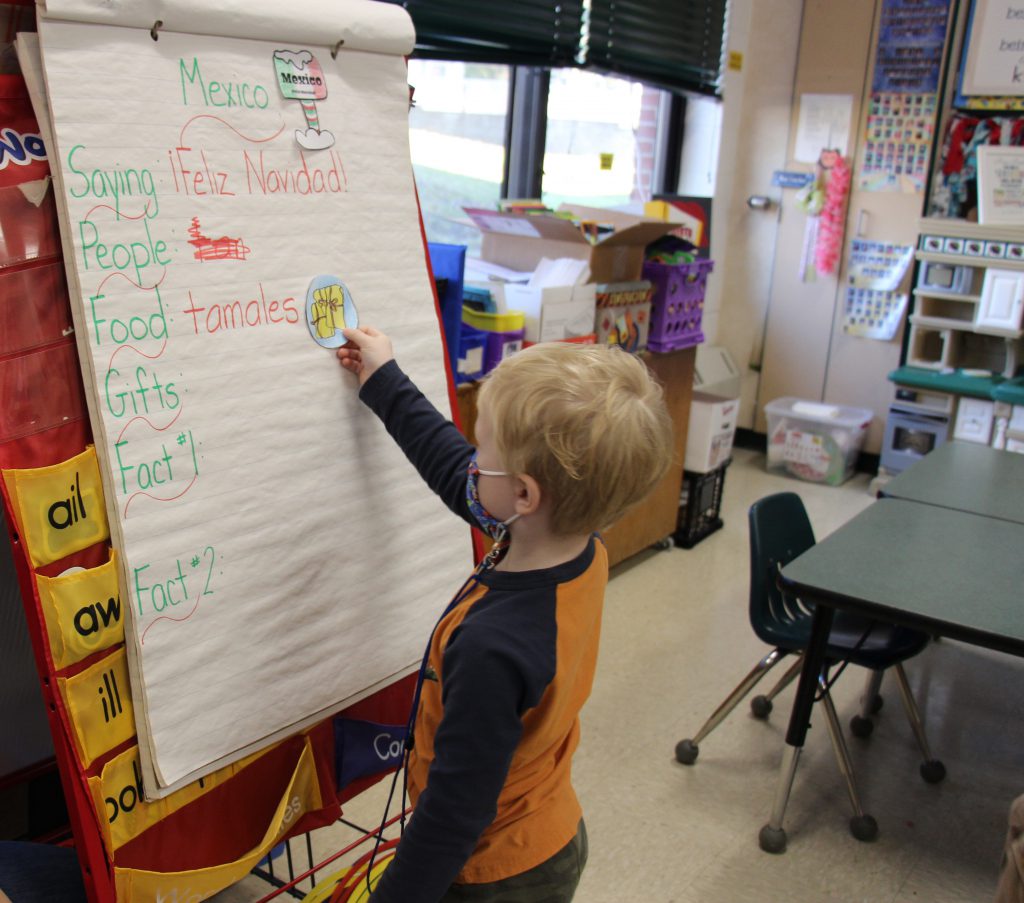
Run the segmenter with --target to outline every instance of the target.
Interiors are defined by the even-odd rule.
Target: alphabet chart
[[[335,359],[343,327],[371,323],[392,336],[401,365],[440,410],[450,410],[451,395],[412,179],[408,142],[408,94],[404,56],[413,47],[412,25],[401,8],[358,0],[317,4],[295,25],[177,0],[161,4],[162,20],[98,0],[52,0],[39,10],[43,82],[29,78],[39,122],[48,121],[74,321],[125,611],[127,660],[107,703],[119,716],[133,706],[147,797],[161,797],[351,703],[413,671],[434,620],[472,561],[466,524],[444,510],[358,396],[355,379]]]

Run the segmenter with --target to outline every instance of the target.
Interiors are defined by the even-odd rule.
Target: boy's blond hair
[[[673,453],[672,426],[661,390],[641,360],[616,348],[555,342],[538,344],[503,361],[483,382],[478,403],[488,406],[497,451],[507,472],[532,476],[551,500],[551,528],[557,535],[586,533],[612,525],[632,504],[641,501],[665,475]]]

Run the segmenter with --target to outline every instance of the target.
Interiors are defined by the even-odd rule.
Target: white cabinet
[[[992,267],[985,270],[982,290],[975,320],[975,327],[984,330],[1003,331],[1008,335],[1020,335],[1022,306],[1024,306],[1024,272],[999,269]]]

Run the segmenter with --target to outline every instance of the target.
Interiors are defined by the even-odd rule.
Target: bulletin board
[[[293,20],[271,3],[110,3],[103,0],[50,0],[39,8],[39,68],[23,65],[41,126],[47,121],[72,312],[95,447],[95,483],[69,483],[66,512],[75,521],[103,499],[124,615],[125,656],[112,663],[104,716],[134,714],[145,795],[156,799],[245,758],[412,672],[432,623],[472,558],[466,525],[444,513],[338,366],[334,353],[342,324],[373,324],[391,334],[404,369],[441,410],[451,410],[450,383],[416,202],[407,137],[408,93],[403,55],[413,48],[412,26],[404,9],[367,0],[309,2]]]

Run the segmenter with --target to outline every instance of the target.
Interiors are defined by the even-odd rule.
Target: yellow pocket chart
[[[203,900],[244,877],[256,864],[288,831],[303,814],[322,807],[312,750],[308,740],[283,796],[260,843],[248,853],[233,862],[196,870],[177,872],[156,872],[114,867],[117,900]]]
[[[113,852],[155,824],[221,784],[251,762],[259,753],[228,766],[164,798],[148,802],[143,799],[142,773],[138,746],[133,746],[105,764],[99,777],[87,778],[108,850]]]
[[[5,470],[2,475],[12,499],[19,528],[33,566],[37,567],[53,562],[108,538],[109,532],[95,447],[90,446],[82,453],[64,462],[44,468]]]
[[[111,549],[109,560],[101,566],[90,569],[79,569],[53,578],[37,574],[36,579],[39,597],[45,620],[55,668],[59,670],[77,662],[94,653],[121,643],[124,638],[124,621],[118,581],[116,550]]]
[[[68,708],[77,747],[82,763],[86,767],[100,756],[135,735],[135,723],[129,681],[126,653],[123,647],[71,678],[58,678],[58,685]]]

